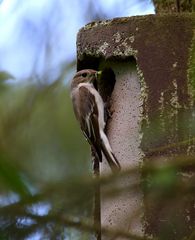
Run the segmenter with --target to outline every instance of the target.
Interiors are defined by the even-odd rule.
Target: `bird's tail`
[[[103,154],[104,154],[107,161],[113,173],[115,173],[119,172],[121,168],[120,164],[114,154],[112,150],[107,137],[103,131],[102,131],[100,135],[101,135],[101,147]]]

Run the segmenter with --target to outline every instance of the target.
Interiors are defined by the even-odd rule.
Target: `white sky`
[[[61,0],[4,0],[0,5],[0,54],[1,58],[0,63],[0,70],[6,70],[19,79],[32,76],[40,78],[52,76],[53,78],[57,74],[61,65],[75,58],[76,54],[76,35],[79,29],[88,22],[93,20],[86,12],[88,2],[93,3],[93,0],[71,0],[67,1]],[[140,15],[154,13],[154,9],[151,3],[151,0],[124,0],[122,5],[120,0],[96,0],[92,7],[94,11],[103,13],[109,18],[125,16]]]

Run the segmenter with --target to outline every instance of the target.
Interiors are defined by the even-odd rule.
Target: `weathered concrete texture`
[[[77,41],[78,59],[78,69],[89,68],[99,69],[101,64],[101,69],[104,69],[102,62],[106,63],[111,60],[116,64],[120,62],[130,63],[133,56],[136,60],[137,66],[137,72],[139,76],[140,92],[141,99],[143,103],[142,108],[143,109],[142,116],[140,137],[143,137],[140,146],[144,154],[143,163],[160,161],[159,162],[164,163],[172,161],[176,158],[183,159],[195,153],[195,116],[194,112],[195,92],[195,46],[194,42],[195,36],[195,15],[185,14],[178,15],[153,15],[115,19],[109,21],[95,22],[87,25],[79,32]],[[175,199],[173,195],[167,195],[156,199],[156,196],[151,195],[149,190],[144,192],[145,212],[144,211],[146,221],[145,230],[147,234],[151,234],[157,236],[163,236],[163,239],[177,240],[189,235],[191,231],[195,228],[195,197],[190,195]],[[194,176],[192,174],[177,172],[176,177],[181,176],[186,181]],[[113,119],[108,127],[108,136],[112,131],[111,127]],[[118,80],[115,68],[111,66],[116,76],[116,83]],[[133,121],[129,117],[129,125]],[[123,104],[130,105],[130,101]],[[117,138],[118,134],[110,138]],[[132,141],[131,136],[129,136],[129,141]],[[138,137],[133,141],[139,141]]]
[[[153,1],[155,8],[155,12],[158,13],[166,13],[183,12],[193,12],[195,9],[195,1],[193,0],[153,0]]]
[[[147,53],[146,57],[151,50],[155,57],[163,57],[162,52],[167,59],[165,53],[167,48],[172,49],[169,47],[174,46],[174,49],[168,54],[175,58],[174,51],[175,49],[187,52],[184,46],[189,46],[189,41],[191,40],[192,30],[192,17],[189,15],[182,15],[165,15],[157,16],[153,15],[125,18],[118,18],[111,20],[90,23],[80,30],[78,34],[77,41],[78,67],[82,67],[81,61],[84,60],[85,56],[102,57],[106,59],[117,57],[124,59],[132,55],[136,57],[138,61],[138,64],[142,62],[141,56],[145,56],[146,51]],[[167,39],[171,45],[167,44]],[[179,35],[182,38],[178,38]],[[180,55],[182,57],[182,51]],[[148,58],[151,62],[152,60]]]
[[[112,112],[112,118],[109,122],[107,131],[109,140],[116,156],[120,161],[122,169],[138,168],[142,160],[142,152],[140,149],[140,140],[139,135],[141,128],[140,122],[141,120],[142,104],[140,86],[136,69],[135,60],[132,64],[128,63],[118,63],[110,62],[109,64],[112,68],[115,74],[116,80],[115,88],[114,88],[111,99],[112,106],[111,110]],[[143,224],[142,226],[143,210],[139,211],[143,206],[143,198],[141,190],[137,188],[137,190],[132,192],[131,187],[140,183],[140,172],[135,173],[124,177],[119,181],[109,184],[106,189],[102,188],[102,206],[101,211],[102,225],[109,228],[126,232],[131,231],[129,232],[143,236]],[[119,194],[117,194],[113,198],[109,198],[103,193],[110,188],[127,189]],[[101,173],[105,174],[110,172],[109,166],[104,158],[101,167]],[[102,240],[109,240],[113,239],[112,237],[102,236]],[[122,240],[123,238],[118,237],[117,240]]]

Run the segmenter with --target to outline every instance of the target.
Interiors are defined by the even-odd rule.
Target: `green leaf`
[[[9,188],[9,190],[11,190],[17,193],[22,197],[28,196],[31,195],[24,180],[21,176],[18,170],[11,164],[9,159],[8,158],[5,154],[0,153],[0,179],[2,179],[4,184],[6,184]]]
[[[5,81],[9,79],[15,79],[12,75],[5,71],[1,71],[0,74],[0,82],[3,81]]]

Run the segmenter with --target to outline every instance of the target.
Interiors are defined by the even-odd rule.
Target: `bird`
[[[106,125],[105,118],[104,113],[105,115],[104,103],[102,98],[97,89],[97,85],[98,75],[102,72],[91,69],[84,69],[77,72],[73,78],[71,84],[71,88],[70,88],[73,107],[74,112],[77,120],[84,135],[90,145],[91,145],[92,151],[95,155],[95,159],[100,162],[102,162],[102,153],[103,153],[113,173],[116,173],[120,171],[121,167],[119,162],[115,156],[112,149],[106,134],[104,130]]]

